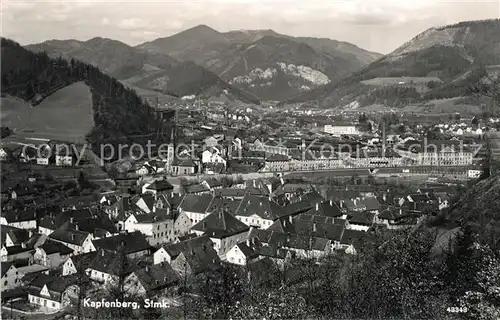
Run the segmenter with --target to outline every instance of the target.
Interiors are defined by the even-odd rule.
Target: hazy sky
[[[171,1],[165,0],[148,1],[110,0],[29,0],[2,0],[2,35],[13,39],[24,45],[52,39],[72,39],[86,40],[96,36],[112,38],[133,45],[173,34],[199,24],[205,24],[220,31],[247,29],[272,29],[277,32],[297,36],[327,37],[333,39],[347,41],[366,49],[383,53],[388,53],[427,28],[468,20],[500,18],[500,0],[480,0],[454,1],[432,0],[347,0],[343,1],[329,0],[200,0]]]

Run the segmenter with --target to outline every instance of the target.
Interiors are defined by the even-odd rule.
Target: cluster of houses
[[[180,194],[173,192],[173,186],[163,179],[144,185],[141,193],[133,195],[109,193],[90,203],[62,203],[57,207],[20,209],[11,205],[16,199],[4,200],[1,217],[2,299],[22,299],[46,312],[58,311],[74,303],[80,295],[82,277],[91,282],[95,291],[124,279],[129,289],[139,295],[158,296],[174,294],[182,284],[181,279],[217,270],[227,263],[247,267],[257,273],[253,275],[263,281],[268,273],[263,268],[270,266],[281,268],[294,259],[310,258],[319,259],[335,252],[355,254],[372,238],[372,230],[377,228],[400,229],[413,227],[426,216],[433,214],[448,206],[453,190],[448,187],[438,186],[420,189],[414,194],[395,194],[389,191],[376,191],[370,188],[333,188],[323,192],[310,185],[289,183],[281,178],[247,180],[243,188],[224,188],[213,179],[202,182],[203,188]]]

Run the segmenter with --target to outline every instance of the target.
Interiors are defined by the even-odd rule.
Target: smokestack
[[[319,209],[319,203],[316,203],[315,208],[316,211],[320,210]]]
[[[75,224],[75,230],[77,230],[78,232],[79,228],[78,224]]]

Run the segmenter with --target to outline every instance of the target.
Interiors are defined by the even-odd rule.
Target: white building
[[[174,233],[174,221],[169,209],[157,209],[154,206],[153,212],[146,214],[133,214],[128,217],[124,224],[124,230],[129,232],[140,231],[146,238],[146,239],[151,246],[156,246],[164,243],[173,242],[177,236]]]
[[[337,136],[344,135],[357,135],[361,133],[359,131],[354,124],[348,123],[344,123],[338,122],[340,123],[335,123],[332,125],[325,125],[324,128],[324,132],[333,135]]]
[[[2,262],[1,265],[1,283],[0,287],[2,292],[8,290],[15,288],[21,285],[21,281],[20,280],[23,276],[14,265],[14,264],[6,262]]]

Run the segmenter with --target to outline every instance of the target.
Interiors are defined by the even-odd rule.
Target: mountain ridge
[[[128,85],[157,91],[179,97],[191,95],[221,95],[226,89],[239,100],[249,103],[260,104],[259,99],[251,94],[247,93],[220,80],[216,75],[200,66],[190,62],[181,62],[167,55],[156,53],[150,53],[130,46],[120,41],[101,37],[95,37],[86,41],[62,40],[44,42],[25,46],[29,50],[36,52],[46,51],[52,57],[62,56],[68,59],[74,58],[90,63],[99,67],[105,72],[120,80]]]
[[[382,104],[394,107],[400,107],[417,103],[424,103],[430,100],[457,97],[465,97],[470,96],[469,87],[487,81],[487,66],[500,64],[500,20],[494,20],[468,21],[448,26],[431,28],[417,35],[389,54],[378,59],[362,69],[351,74],[339,80],[286,100],[281,103],[314,103],[324,107],[341,107],[354,103],[364,106],[374,104]],[[438,77],[443,83],[437,84],[430,81],[417,84],[389,85],[382,79],[388,77]],[[366,84],[367,79],[371,81],[371,85]],[[378,81],[378,85],[373,84]]]
[[[364,50],[354,45],[329,39],[296,37],[280,34],[271,29],[253,30],[235,30],[222,33],[205,25],[199,25],[168,37],[164,37],[140,44],[135,47],[154,53],[162,52],[182,61],[190,60],[214,72],[224,80],[246,91],[251,92],[265,100],[278,100],[318,86],[314,81],[310,81],[310,74],[320,72],[320,79],[325,76],[331,81],[357,70],[382,55]],[[311,68],[306,77],[302,77],[300,73],[294,71],[288,72],[288,67],[292,70]],[[262,72],[266,73],[265,79],[259,76]],[[279,66],[284,63],[288,66],[284,69]],[[241,77],[246,78],[244,82],[238,81]]]

